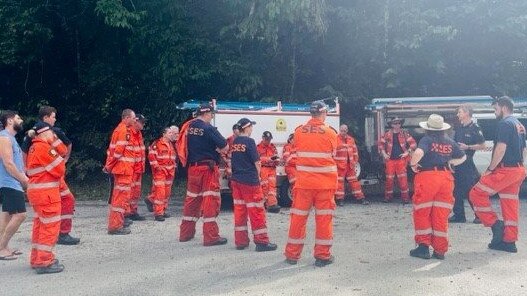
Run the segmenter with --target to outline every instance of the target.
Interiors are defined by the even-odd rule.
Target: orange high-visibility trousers
[[[352,194],[356,200],[360,200],[365,198],[364,194],[362,191],[361,185],[359,181],[355,171],[355,167],[353,167],[348,164],[345,169],[338,168],[338,187],[335,193],[335,197],[338,201],[344,199],[345,195],[345,181],[347,181],[352,192]]]
[[[401,193],[401,199],[404,201],[409,201],[409,192],[407,176],[407,159],[406,158],[402,159],[391,160],[391,159],[386,160],[385,169],[386,178],[385,187],[385,199],[390,201],[393,197],[394,186],[395,176],[397,178]]]
[[[133,175],[125,175],[113,174],[113,184],[114,184],[112,193],[111,202],[109,208],[109,213],[108,230],[111,231],[117,230],[123,228],[124,224],[124,215],[129,204],[132,183],[133,179]]]
[[[497,215],[493,210],[490,200],[490,196],[498,193],[500,198],[500,203],[505,227],[504,232],[503,241],[510,243],[518,240],[519,197],[519,192],[521,184],[525,178],[526,174],[523,166],[519,167],[498,167],[492,173],[482,176],[479,181],[471,190],[469,194],[469,198],[473,205],[476,215],[480,219],[484,226],[489,227],[493,225],[497,219]]]
[[[125,214],[126,216],[136,214],[138,209],[138,204],[141,197],[142,173],[133,172],[131,187],[129,202],[128,203],[127,211]]]
[[[290,224],[288,240],[284,255],[289,259],[296,260],[300,259],[304,244],[306,235],[306,224],[310,210],[314,206],[315,210],[316,232],[315,237],[314,258],[326,260],[330,258],[331,254],[330,250],[333,243],[333,216],[336,206],[334,198],[335,190],[331,189],[302,189],[296,188],[293,192],[294,197],[292,206],[290,212]]]
[[[235,246],[245,246],[249,245],[249,240],[247,223],[247,219],[249,218],[253,235],[253,239],[254,243],[259,243],[264,244],[269,243],[269,240],[266,223],[266,214],[264,204],[264,200],[261,186],[257,185],[250,185],[239,183],[233,180],[231,181],[234,210],[235,240]]]
[[[296,167],[294,166],[286,166],[285,169],[286,174],[288,178],[288,180],[290,184],[294,184],[296,180]]]
[[[216,219],[220,211],[221,199],[219,181],[219,169],[216,165],[212,170],[206,165],[200,165],[198,166],[189,166],[188,171],[187,191],[184,205],[182,222],[180,226],[180,241],[186,241],[193,238],[195,234],[195,226],[200,217],[203,216],[203,244],[208,245],[214,243],[220,238],[219,233],[219,228],[217,224]]]
[[[64,177],[61,180],[59,191],[60,189],[61,205],[61,216],[60,233],[66,234],[71,232],[72,228],[72,219],[74,214],[75,206],[75,200],[74,196],[66,183]]]
[[[172,186],[174,178],[174,175],[167,175],[163,172],[155,172],[153,176],[152,191],[148,198],[152,202],[155,216],[162,216],[166,212],[171,194]]]
[[[261,181],[261,185],[264,196],[266,207],[274,206],[278,204],[277,198],[276,187],[276,168],[272,167],[261,167],[260,175]]]
[[[453,195],[454,179],[450,171],[424,171],[419,173],[415,176],[414,183],[413,208],[413,215],[415,235],[415,243],[420,244],[431,245],[437,254],[445,254],[448,249],[448,217],[453,207],[454,199]]]
[[[30,258],[30,263],[33,268],[47,267],[53,264],[55,257],[53,253],[53,249],[58,239],[61,225],[61,202],[59,202],[32,204],[35,215],[33,220],[32,237],[32,248]],[[47,189],[46,194],[51,193]],[[56,194],[59,194],[58,189]]]

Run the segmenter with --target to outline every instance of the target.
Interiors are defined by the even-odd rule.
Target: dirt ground
[[[415,259],[407,254],[414,245],[410,205],[374,203],[368,206],[349,203],[336,210],[333,253],[336,258],[335,264],[322,268],[315,267],[312,252],[314,240],[313,215],[310,216],[307,241],[302,258],[295,267],[284,263],[283,251],[287,237],[290,210],[286,209],[279,214],[268,214],[268,227],[271,239],[280,246],[276,252],[256,253],[254,247],[241,251],[235,249],[233,241],[233,212],[223,210],[219,218],[220,232],[230,240],[225,246],[205,247],[201,245],[201,222],[198,222],[197,238],[187,243],[177,242],[182,207],[175,205],[170,210],[175,216],[164,222],[154,222],[151,213],[146,221],[133,223],[131,236],[110,236],[106,234],[106,222],[107,208],[104,202],[81,202],[77,208],[73,234],[83,239],[79,246],[56,246],[57,257],[67,267],[62,274],[36,275],[29,267],[31,218],[27,220],[13,239],[11,247],[19,248],[25,253],[16,261],[0,261],[0,295],[240,295],[527,295],[527,248],[524,237],[520,237],[517,255],[486,249],[492,235],[489,229],[470,223],[450,225],[451,248],[444,261]],[[527,227],[525,200],[521,200],[520,236]]]

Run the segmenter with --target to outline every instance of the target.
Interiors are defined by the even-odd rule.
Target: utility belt
[[[447,166],[443,165],[441,166],[437,166],[426,168],[419,168],[419,172],[428,171],[450,171],[450,168]]]
[[[519,162],[517,163],[508,163],[510,164],[504,163],[500,163],[497,167],[501,168],[508,167],[523,167],[523,164]]]
[[[189,167],[206,166],[208,166],[210,170],[213,170],[216,165],[217,167],[217,165],[216,161],[212,160],[201,160],[203,161],[193,162],[189,163]]]

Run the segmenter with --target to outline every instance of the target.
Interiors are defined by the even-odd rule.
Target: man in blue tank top
[[[0,214],[0,260],[12,260],[17,259],[17,255],[22,254],[17,250],[11,250],[8,246],[9,241],[16,232],[26,217],[24,190],[27,186],[28,182],[28,178],[24,172],[24,167],[21,149],[14,136],[23,129],[22,125],[23,121],[17,112],[6,110],[0,116],[0,121],[5,129],[0,132],[0,196],[2,203],[2,211]]]

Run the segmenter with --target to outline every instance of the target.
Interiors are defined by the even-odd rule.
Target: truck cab
[[[298,126],[307,122],[311,117],[309,111],[310,103],[299,104],[293,103],[282,103],[280,100],[275,103],[259,102],[241,102],[225,101],[213,99],[212,103],[215,109],[215,115],[211,124],[216,127],[221,134],[226,138],[232,134],[232,126],[240,119],[246,117],[256,122],[251,136],[257,144],[261,141],[261,138],[264,131],[270,131],[273,136],[272,143],[276,146],[281,160],[283,147],[287,142],[288,137]],[[289,206],[291,202],[291,193],[288,180],[282,162],[277,168],[277,196],[281,205],[285,206]],[[340,123],[340,109],[338,98],[323,99],[329,107],[326,123],[338,130]],[[230,196],[230,191],[228,181],[225,177],[224,168],[220,167],[221,172],[220,183],[222,196]],[[182,110],[195,110],[202,101],[190,100],[177,107]]]

